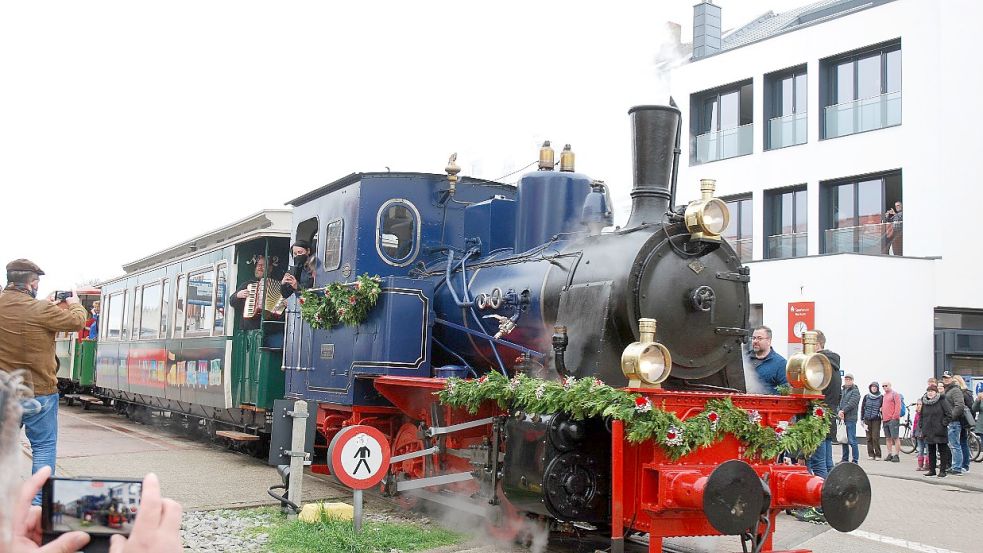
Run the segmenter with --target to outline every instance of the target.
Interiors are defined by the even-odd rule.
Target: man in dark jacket
[[[842,395],[841,360],[840,355],[826,348],[826,337],[822,331],[816,330],[819,345],[820,349],[819,353],[823,354],[829,359],[832,369],[831,379],[829,384],[824,391],[824,402],[829,410],[833,412],[838,410]],[[827,473],[833,469],[834,465],[832,453],[832,443],[835,438],[836,430],[836,423],[835,418],[831,423],[830,431],[825,442],[825,446],[820,446],[825,449],[825,460]]]
[[[838,417],[846,426],[848,440],[848,444],[842,444],[842,455],[841,462],[846,462],[850,461],[850,454],[852,450],[852,462],[858,463],[859,459],[859,450],[856,437],[856,427],[858,416],[858,411],[860,400],[860,393],[858,389],[855,385],[853,375],[848,373],[843,378],[844,385],[842,389],[841,399],[839,404]]]
[[[945,392],[943,400],[950,406],[952,412],[951,419],[947,424],[948,444],[952,452],[952,466],[950,474],[955,476],[963,474],[963,452],[961,443],[963,411],[966,407],[962,391],[954,379],[951,371],[945,371],[942,376]]]
[[[771,345],[773,332],[768,326],[760,326],[754,329],[752,336],[752,350],[748,358],[751,364],[755,369],[766,394],[779,395],[778,387],[788,385],[785,369],[787,364],[786,359],[776,352]]]
[[[919,424],[923,437],[926,442],[929,456],[928,472],[923,475],[945,477],[950,469],[951,458],[950,449],[946,444],[947,440],[947,427],[952,418],[951,407],[944,397],[938,395],[936,386],[929,385],[925,395],[922,399]],[[940,456],[939,473],[936,472],[936,460]]]

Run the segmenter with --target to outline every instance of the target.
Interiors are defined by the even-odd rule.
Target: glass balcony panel
[[[879,255],[901,255],[903,237],[901,224],[887,223],[882,223],[832,229],[826,229],[825,234],[825,253],[859,253]]]
[[[728,241],[734,249],[738,255],[739,259],[743,262],[752,261],[752,238],[744,238],[746,239],[734,240],[728,240]]]
[[[806,143],[807,139],[807,112],[802,112],[774,118],[769,121],[770,140],[769,141],[769,149],[774,149]]]
[[[901,124],[901,91],[890,93],[825,107],[825,138],[832,138]]]
[[[780,259],[805,256],[807,255],[807,233],[803,232],[801,233],[796,233],[768,236],[768,259]]]
[[[752,153],[753,143],[753,124],[746,125],[703,134],[698,136],[696,141],[697,163],[705,163]]]

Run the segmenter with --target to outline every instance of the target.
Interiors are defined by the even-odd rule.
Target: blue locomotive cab
[[[372,377],[382,375],[432,377],[431,348],[434,319],[434,282],[418,276],[447,257],[447,250],[478,246],[482,249],[510,247],[514,240],[512,228],[514,187],[494,182],[467,178],[450,180],[446,174],[388,173],[354,173],[287,203],[294,207],[294,241],[308,242],[317,261],[309,263],[313,274],[312,288],[317,291],[334,282],[350,283],[362,274],[381,277],[381,296],[364,321],[356,326],[337,325],[324,329],[314,329],[301,318],[299,294],[288,298],[284,352],[285,396],[348,405],[386,405],[372,386]]]

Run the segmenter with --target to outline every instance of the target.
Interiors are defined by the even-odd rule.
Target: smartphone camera
[[[108,538],[114,534],[129,535],[139,509],[142,486],[142,481],[125,479],[78,479],[52,477],[46,482],[42,490],[42,528],[46,538],[53,539],[62,533],[79,530],[90,534],[93,544],[100,542],[108,543]]]
[[[55,301],[58,302],[64,301],[68,298],[72,296],[72,291],[56,291],[54,294]]]

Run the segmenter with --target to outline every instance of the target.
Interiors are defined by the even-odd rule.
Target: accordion
[[[249,319],[259,317],[263,312],[277,316],[283,313],[283,306],[282,297],[280,291],[280,283],[274,279],[269,278],[265,278],[247,285],[248,295],[245,300],[243,317]]]

